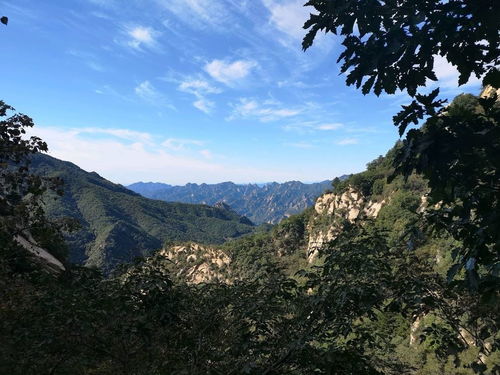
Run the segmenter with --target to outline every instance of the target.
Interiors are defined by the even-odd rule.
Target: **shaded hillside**
[[[215,184],[187,184],[183,186],[174,186],[158,183],[148,183],[138,182],[127,187],[145,197],[167,201],[190,203],[199,203],[213,205],[219,202],[224,202],[241,215],[246,216],[256,223],[276,223],[288,216],[296,214],[313,205],[316,198],[331,186],[331,181],[325,181],[317,183],[307,184],[297,181],[279,183],[275,182],[261,186],[255,184],[241,185],[230,182]]]
[[[165,241],[195,241],[203,243],[222,243],[227,239],[251,232],[254,227],[250,221],[229,210],[201,205],[195,205],[179,203],[168,203],[145,198],[119,185],[112,183],[101,177],[96,172],[89,173],[72,164],[44,155],[37,155],[32,161],[32,171],[36,174],[61,177],[64,181],[65,195],[60,199],[45,198],[48,215],[55,217],[67,216],[75,218],[81,223],[82,229],[68,238],[70,247],[70,260],[77,263],[108,269],[118,263],[130,261],[137,256],[146,255],[161,247]]]

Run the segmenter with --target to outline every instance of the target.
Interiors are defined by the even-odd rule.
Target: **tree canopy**
[[[455,254],[458,263],[449,271],[452,277],[462,266],[468,270],[470,286],[477,290],[480,264],[489,269],[488,275],[493,277],[498,288],[498,238],[495,234],[500,226],[500,217],[488,210],[497,210],[500,197],[497,160],[500,153],[500,145],[496,141],[499,129],[497,95],[477,100],[476,105],[457,103],[450,112],[444,106],[445,100],[438,99],[439,87],[428,94],[418,94],[417,89],[436,79],[435,56],[442,56],[460,72],[458,84],[465,84],[473,74],[483,78],[483,86],[491,85],[495,89],[500,88],[500,72],[498,68],[500,61],[500,2],[493,0],[387,0],[310,0],[305,5],[314,7],[317,13],[311,15],[303,27],[309,30],[303,40],[303,48],[307,49],[312,45],[318,31],[341,34],[344,48],[337,61],[342,63],[341,72],[347,74],[346,85],[356,85],[365,95],[372,90],[377,96],[384,92],[392,95],[397,89],[406,91],[415,99],[392,118],[402,136],[411,124],[416,125],[425,118],[427,126],[410,131],[395,161],[396,171],[408,177],[414,170],[429,179],[430,204],[439,204],[440,209],[429,214],[433,217],[439,216],[444,227],[458,240],[463,241],[464,247]]]
[[[500,62],[500,51],[499,47],[500,35],[500,6],[497,0],[452,0],[448,1],[432,0],[310,0],[304,5],[314,7],[317,13],[311,15],[304,28],[309,30],[303,40],[302,46],[305,51],[310,47],[319,31],[341,35],[344,49],[337,61],[342,62],[341,73],[347,73],[347,85],[354,85],[366,94],[372,90],[377,96],[384,92],[392,95],[397,90],[406,90],[411,96],[415,96],[419,87],[426,86],[428,80],[436,81],[435,66],[435,56],[442,56],[460,72],[459,84],[467,83],[472,73],[479,78],[486,74],[483,84],[493,84],[498,88],[500,83],[500,74],[497,68]]]
[[[312,229],[314,210],[286,220],[268,233],[259,233],[224,245],[240,272],[230,282],[193,284],[178,282],[168,275],[173,263],[160,254],[122,268],[106,279],[93,269],[70,266],[58,275],[49,275],[21,260],[23,253],[13,238],[15,233],[29,231],[55,251],[64,245],[56,241],[59,233],[44,216],[40,199],[49,182],[28,172],[29,155],[48,149],[45,143],[36,137],[26,138],[26,129],[34,125],[30,118],[17,113],[7,117],[13,109],[0,101],[0,138],[1,185],[0,198],[0,328],[0,373],[18,374],[185,375],[248,374],[252,375],[307,374],[369,375],[498,374],[500,370],[500,337],[498,326],[498,258],[500,197],[499,180],[499,106],[496,98],[459,97],[444,109],[436,91],[427,95],[416,94],[416,89],[433,69],[428,63],[404,69],[403,59],[387,52],[386,32],[407,36],[406,23],[428,31],[427,36],[441,52],[451,30],[442,27],[441,34],[435,34],[436,27],[450,21],[459,32],[455,17],[484,32],[483,18],[496,23],[471,1],[413,1],[310,1],[320,13],[314,19],[334,20],[330,32],[343,25],[356,38],[345,45],[359,48],[345,71],[355,72],[350,81],[360,87],[364,76],[373,79],[374,91],[390,91],[388,70],[398,88],[407,88],[416,100],[394,118],[403,134],[408,124],[426,118],[426,125],[409,131],[406,138],[386,155],[369,164],[367,171],[333,183],[336,195],[354,187],[369,200],[387,200],[376,218],[347,219],[342,208],[336,224],[340,232],[321,249],[321,260],[292,275],[289,263],[306,242],[306,233]],[[461,75],[491,72],[489,58],[471,68],[475,53],[466,48]],[[371,54],[352,60],[371,38],[368,31],[382,33],[372,39],[376,65],[371,66]],[[450,9],[457,13],[443,13],[427,26],[427,17],[434,19],[433,9]],[[475,3],[489,5],[493,15],[498,6],[488,0]],[[391,64],[378,66],[377,54],[381,54]],[[421,200],[424,191],[429,189],[427,206]],[[472,48],[473,35],[462,44]],[[424,14],[414,22],[403,19]],[[412,41],[401,37],[402,48]],[[447,58],[454,49],[462,46],[452,43]],[[315,32],[306,36],[312,44]],[[484,52],[482,41],[475,47]],[[393,28],[400,24],[403,34]]]

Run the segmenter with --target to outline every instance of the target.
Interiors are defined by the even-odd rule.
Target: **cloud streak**
[[[263,0],[263,3],[270,13],[270,17],[269,22],[274,25],[275,28],[296,42],[302,40],[305,33],[302,27],[308,18],[312,8],[303,7],[304,1],[300,0],[294,0],[283,3],[272,0]]]
[[[197,100],[193,101],[193,106],[203,112],[208,114],[211,113],[215,106],[215,103],[206,98],[206,95],[213,94],[218,94],[222,92],[221,90],[211,85],[207,81],[200,79],[188,79],[182,82],[181,82],[178,88],[180,91],[185,92],[191,94],[195,96]]]
[[[251,73],[252,69],[256,67],[257,63],[253,61],[247,60],[238,60],[231,62],[220,60],[215,59],[205,65],[204,70],[215,80],[230,86],[236,82],[241,80],[246,77]]]
[[[205,29],[209,27],[216,30],[225,30],[222,26],[227,23],[231,16],[227,4],[218,0],[156,0],[156,3],[174,15],[184,23],[195,29]]]
[[[336,142],[337,145],[345,146],[348,145],[354,145],[359,143],[359,139],[355,138],[345,138]]]
[[[223,164],[217,161],[216,155],[206,148],[198,149],[204,145],[205,141],[177,138],[170,138],[158,143],[154,143],[155,135],[141,132],[136,133],[127,129],[100,129],[91,127],[84,129],[69,129],[57,127],[37,126],[35,133],[50,144],[49,154],[60,159],[73,162],[85,170],[90,171],[95,171],[106,178],[118,183],[127,184],[139,181],[159,181],[175,184],[184,184],[189,182],[204,183],[213,183],[230,180],[237,182],[251,182],[256,181],[287,180],[296,178],[292,171],[284,171],[280,169],[260,169],[245,165]],[[99,134],[108,135],[102,138],[94,136]],[[139,139],[132,139],[139,134]]]
[[[266,122],[275,121],[280,119],[294,117],[303,111],[299,108],[290,108],[282,107],[279,102],[267,101],[261,103],[256,100],[247,98],[241,98],[237,104],[233,105],[233,113],[226,119],[233,120],[238,118],[249,119],[256,119],[262,122]]]
[[[176,151],[183,151],[187,149],[191,146],[197,146],[199,147],[204,145],[205,143],[204,141],[191,139],[168,138],[160,144],[162,146],[168,149]]]
[[[162,93],[155,88],[150,82],[151,81],[146,80],[137,85],[134,89],[135,94],[140,98],[150,104],[159,107],[163,107],[175,110],[175,108]]]
[[[157,39],[161,34],[157,31],[150,27],[140,26],[136,26],[132,27],[126,27],[126,34],[128,38],[127,45],[132,48],[138,50],[142,51],[142,47],[154,48],[157,47]]]
[[[314,145],[310,143],[306,142],[297,142],[293,143],[287,143],[284,145],[296,148],[305,149],[310,149],[314,147]]]

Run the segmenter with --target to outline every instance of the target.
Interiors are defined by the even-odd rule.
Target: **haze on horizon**
[[[401,105],[409,102],[407,95],[381,96],[364,96],[353,88],[346,87],[335,63],[339,48],[338,39],[322,36],[307,53],[301,51],[302,26],[311,10],[303,7],[304,0],[266,0],[244,1],[220,0],[153,0],[146,5],[138,0],[127,1],[126,5],[116,0],[84,0],[60,1],[0,0],[0,10],[10,18],[9,26],[2,30],[2,42],[5,50],[3,99],[18,110],[31,116],[37,125],[33,131],[48,143],[51,155],[74,163],[86,170],[93,171],[112,181],[126,185],[138,181],[154,181],[177,185],[231,181],[238,183],[254,183],[258,181],[320,181],[363,170],[367,162],[386,152],[398,138],[392,123],[392,116]],[[436,70],[445,97],[450,98],[462,92],[479,93],[479,80],[473,78],[468,85],[457,88],[457,71],[438,58]]]

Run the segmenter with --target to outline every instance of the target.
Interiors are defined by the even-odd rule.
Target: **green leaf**
[[[450,283],[452,282],[456,275],[461,269],[462,268],[462,264],[458,263],[456,264],[455,264],[451,267],[450,268],[447,273],[447,282]]]
[[[486,74],[482,81],[483,87],[485,87],[489,85],[496,89],[500,89],[500,70],[494,67]]]

